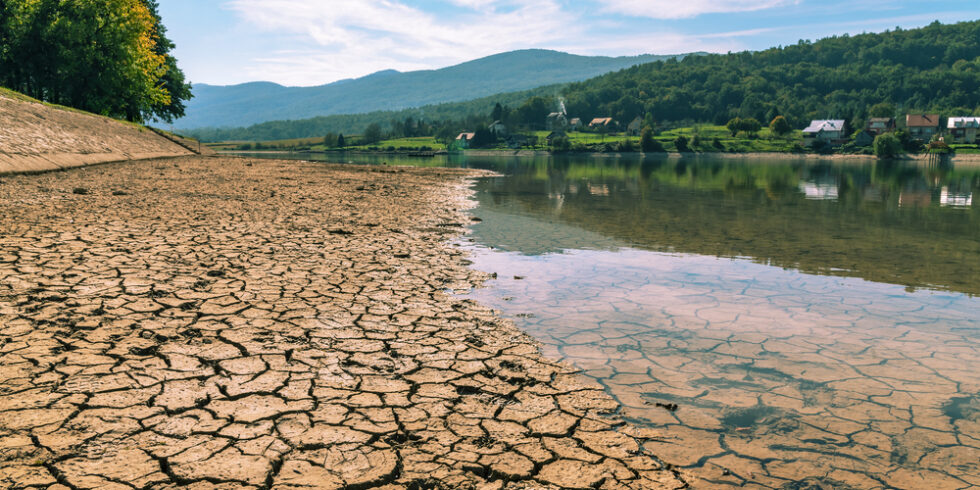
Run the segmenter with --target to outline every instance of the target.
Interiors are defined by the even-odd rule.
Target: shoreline
[[[445,152],[436,152],[434,156],[508,157],[579,156],[614,159],[628,157],[633,158],[637,157],[670,159],[689,158],[757,159],[772,160],[829,160],[852,161],[882,161],[873,155],[793,153],[767,152],[729,153],[716,152],[686,153],[669,152],[648,154],[641,152],[580,153],[572,152],[555,153],[542,150],[466,150],[458,155]],[[398,156],[411,157],[410,152],[361,151],[337,152],[292,151],[286,150],[239,151],[219,151],[218,155],[233,156],[256,154],[281,155],[296,155],[300,154],[319,155],[344,154]],[[950,163],[980,164],[980,154],[953,155]],[[929,159],[929,154],[917,154],[915,155],[904,155],[890,160],[897,162],[923,162]]]
[[[186,485],[219,481],[246,489],[274,486],[457,488],[591,487],[616,483],[616,488],[685,488],[691,477],[666,464],[646,447],[650,441],[670,436],[662,431],[631,426],[616,416],[621,407],[600,387],[564,364],[543,357],[536,341],[486,307],[449,293],[481,286],[489,276],[469,268],[465,253],[452,243],[466,232],[476,170],[370,167],[274,160],[191,157],[126,163],[6,178],[0,186],[0,273],[0,345],[4,345],[0,433],[11,456],[0,462],[0,484],[110,486],[122,480],[140,486]]]

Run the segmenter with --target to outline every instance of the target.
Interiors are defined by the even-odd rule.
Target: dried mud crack
[[[619,408],[601,389],[564,366],[543,358],[532,340],[482,306],[452,297],[448,291],[476,287],[485,276],[466,267],[462,253],[446,243],[464,230],[468,171],[344,167],[302,163],[192,158],[130,163],[35,176],[6,177],[0,190],[0,488],[124,489],[129,488],[261,489],[270,488],[684,488],[685,477],[644,448],[661,433],[632,427],[609,415]]]

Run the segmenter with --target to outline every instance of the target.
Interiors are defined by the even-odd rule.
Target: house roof
[[[906,127],[938,127],[940,116],[937,114],[909,114],[906,118]]]
[[[581,118],[575,117],[577,118],[572,118],[570,121],[571,124],[581,124]]]
[[[980,117],[950,117],[948,120],[948,129],[975,128],[980,128]]]
[[[805,133],[814,133],[836,131],[843,131],[845,124],[845,120],[813,120],[807,128],[802,131]]]
[[[470,140],[474,138],[475,137],[475,133],[469,132],[470,133],[465,132],[464,133],[460,133],[456,139],[457,140]]]
[[[564,113],[558,112],[552,112],[546,117],[551,118],[564,117],[565,115]]]
[[[614,120],[610,117],[605,117],[607,118],[595,118],[591,121],[590,125],[605,125],[609,124]]]

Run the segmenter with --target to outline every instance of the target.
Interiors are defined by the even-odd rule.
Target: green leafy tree
[[[559,152],[566,152],[570,150],[571,146],[570,142],[568,138],[564,136],[557,136],[551,140],[551,147],[552,151]]]
[[[728,121],[726,125],[727,130],[729,131],[732,137],[736,136],[741,129],[742,125],[742,118],[737,117]]]
[[[649,126],[645,126],[641,132],[640,143],[641,150],[645,153],[651,153],[664,152],[665,150],[662,144],[658,140],[653,137],[653,129]]]
[[[788,121],[787,121],[785,117],[780,115],[775,117],[771,122],[769,127],[772,133],[778,136],[783,137],[787,135],[792,132],[792,128]]]
[[[139,121],[154,117],[170,120],[183,114],[183,101],[190,97],[190,88],[169,52],[173,48],[156,12],[156,3],[148,0],[3,0],[0,56],[0,84],[40,99],[105,115]]]
[[[749,117],[751,118],[742,118],[741,123],[740,131],[743,131],[752,134],[758,133],[762,128],[761,123],[757,119]]]
[[[517,109],[518,117],[520,123],[530,128],[543,128],[545,125],[545,121],[553,105],[551,100],[538,96],[534,96],[529,99]]]
[[[884,102],[873,105],[869,110],[869,116],[876,118],[893,118],[897,114],[897,110],[893,104]]]
[[[886,159],[893,158],[903,153],[903,149],[902,144],[898,136],[893,133],[884,133],[876,137],[873,143],[873,151],[876,156],[882,159]]]
[[[682,135],[679,135],[674,141],[675,146],[678,152],[682,152],[683,153],[691,151],[689,147],[689,139]]]
[[[379,123],[371,123],[365,130],[362,139],[362,144],[373,144],[378,142],[383,139],[383,131]]]
[[[493,110],[491,114],[491,118],[492,122],[495,121],[502,121],[504,114],[504,108],[498,101],[495,105]]]
[[[166,122],[170,122],[185,115],[186,106],[185,102],[193,97],[191,84],[186,82],[184,73],[178,66],[176,58],[169,53],[177,46],[166,36],[167,30],[159,13],[159,6],[157,0],[141,0],[155,21],[156,40],[154,51],[157,55],[164,57],[164,72],[159,81],[170,96],[169,103],[151,109],[146,116],[151,116]]]
[[[346,140],[343,134],[339,134],[337,138],[336,147],[341,148],[346,148],[347,145]]]

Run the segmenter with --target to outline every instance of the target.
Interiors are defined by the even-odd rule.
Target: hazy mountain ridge
[[[428,105],[471,100],[496,94],[526,90],[542,86],[580,81],[633,66],[686,55],[644,55],[628,57],[588,57],[547,50],[523,50],[499,54],[441,69],[400,73],[393,70],[387,70],[360,78],[343,80],[316,87],[288,87],[268,82],[253,82],[232,86],[194,85],[194,97],[188,104],[186,116],[173,124],[179,128],[226,127],[241,127],[268,121],[298,119],[339,114],[351,114],[378,111],[392,111]]]

